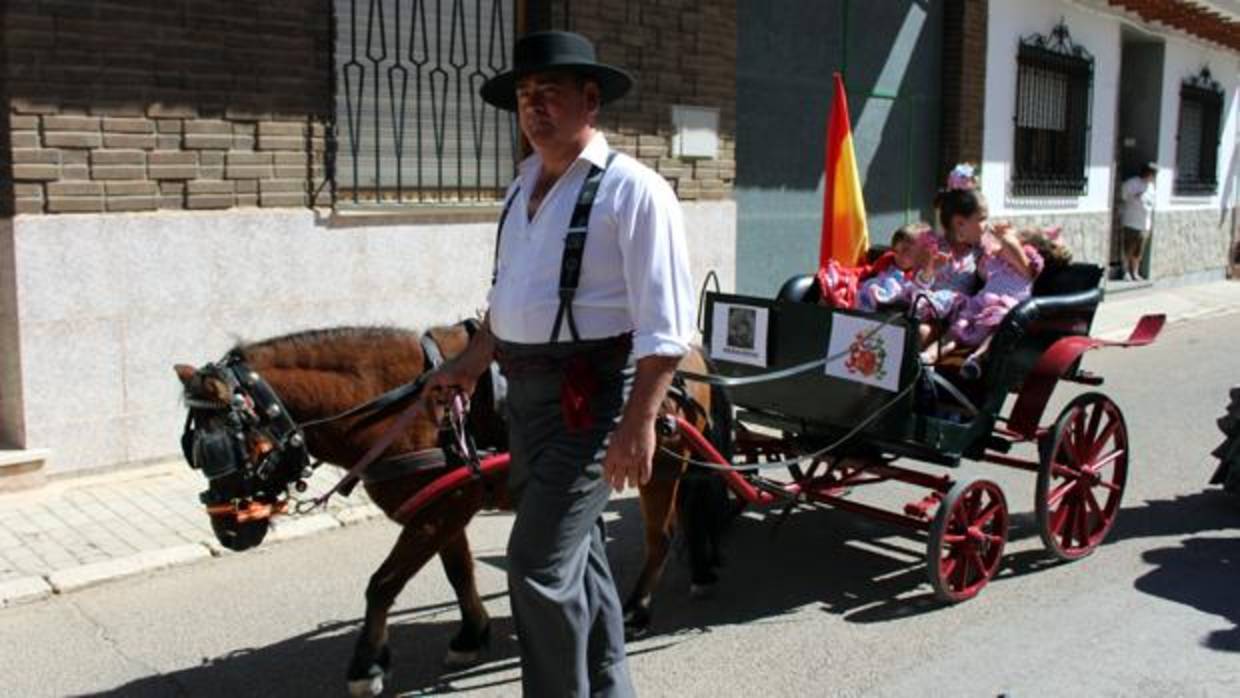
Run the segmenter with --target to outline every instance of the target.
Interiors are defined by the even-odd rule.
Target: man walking
[[[666,180],[634,159],[611,151],[596,124],[600,106],[625,95],[633,81],[625,71],[596,62],[593,44],[578,34],[542,31],[517,40],[513,69],[484,83],[481,98],[498,108],[517,112],[519,125],[533,149],[508,190],[498,233],[495,271],[486,322],[464,353],[428,379],[428,393],[452,386],[470,391],[494,356],[509,380],[508,409],[516,517],[508,546],[509,591],[521,649],[523,694],[538,698],[635,695],[625,655],[621,605],[606,558],[601,515],[612,489],[642,485],[650,478],[657,410],[694,333],[694,299],[680,205]]]
[[[1145,246],[1149,238],[1152,225],[1152,216],[1156,200],[1154,183],[1157,172],[1156,166],[1152,163],[1146,163],[1138,175],[1131,177],[1123,183],[1121,190],[1121,221],[1123,241],[1123,270],[1127,279],[1134,281],[1145,277],[1141,275],[1140,267]]]

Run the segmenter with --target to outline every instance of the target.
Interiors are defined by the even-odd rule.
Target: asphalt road
[[[1108,378],[1103,389],[1125,410],[1134,454],[1123,512],[1108,542],[1085,561],[1053,565],[1042,552],[1033,522],[1033,476],[970,463],[961,470],[999,480],[1014,510],[1012,538],[1000,576],[976,599],[953,607],[934,603],[925,580],[923,544],[882,525],[830,510],[798,513],[776,531],[769,516],[745,515],[730,530],[724,578],[713,600],[689,601],[684,561],[673,561],[658,599],[654,632],[630,647],[635,678],[643,696],[852,695],[909,696],[1240,696],[1240,502],[1205,485],[1214,465],[1208,452],[1222,440],[1213,421],[1225,410],[1227,387],[1240,382],[1235,340],[1240,334],[1240,314],[1172,326],[1154,348],[1103,351],[1087,357],[1087,366]],[[343,675],[361,615],[365,582],[395,537],[396,527],[376,521],[0,612],[0,696],[118,695],[277,696],[344,695]],[[404,591],[392,620],[399,694],[518,695],[518,668],[504,586],[502,549],[511,517],[495,513],[478,518],[470,529],[484,592],[499,633],[486,664],[446,675],[437,664],[456,625],[455,603],[438,564],[433,563]],[[625,496],[610,506],[613,565],[626,588],[637,572],[641,523],[635,498]],[[893,504],[921,497],[913,491],[889,488],[880,497]],[[1080,391],[1060,388],[1052,410]]]

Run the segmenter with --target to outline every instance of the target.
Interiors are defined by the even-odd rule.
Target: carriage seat
[[[1103,295],[1100,285],[1103,270],[1098,264],[1074,263],[1060,268],[1049,270],[1035,280],[1032,296],[1013,308],[1003,320],[998,331],[999,335],[1013,335],[1012,340],[1031,332],[1048,331],[1064,334],[1088,334],[1095,313]]]
[[[821,298],[821,289],[814,274],[801,274],[790,277],[781,287],[775,297],[776,301],[795,303],[817,303]]]

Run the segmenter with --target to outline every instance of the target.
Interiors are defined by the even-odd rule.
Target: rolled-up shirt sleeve
[[[639,182],[618,212],[620,228],[619,240],[623,262],[629,309],[634,325],[634,353],[637,360],[646,356],[681,356],[688,352],[695,335],[695,304],[682,209],[671,187],[660,177],[654,175]]]

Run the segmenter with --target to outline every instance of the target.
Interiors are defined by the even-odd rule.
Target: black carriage
[[[1163,325],[1163,316],[1144,316],[1126,342],[1108,342],[1088,336],[1102,295],[1100,267],[1076,263],[1039,278],[1033,296],[1012,310],[1001,325],[983,362],[981,378],[966,381],[951,360],[925,367],[920,358],[917,324],[901,312],[867,313],[825,307],[812,301],[812,277],[792,279],[775,299],[713,293],[706,294],[704,339],[717,375],[685,377],[721,384],[736,407],[732,444],[714,444],[682,419],[665,421],[665,428],[682,431],[703,465],[719,473],[737,497],[754,505],[806,502],[833,506],[927,533],[927,575],[938,597],[957,602],[976,595],[997,572],[1008,532],[1008,505],[999,484],[985,478],[955,479],[896,465],[899,457],[952,468],[967,458],[1037,473],[1035,508],[1039,531],[1049,553],[1064,560],[1091,554],[1113,526],[1126,484],[1129,460],[1127,427],[1119,407],[1102,392],[1090,392],[1073,399],[1052,422],[1041,424],[1042,413],[1058,380],[1098,386],[1103,379],[1080,368],[1082,354],[1102,346],[1137,346],[1153,342]],[[888,481],[901,481],[931,490],[926,496],[892,512],[849,497],[857,487]],[[1014,445],[1036,442],[1037,461],[1012,455]],[[767,478],[771,469],[788,470],[791,480]],[[1003,407],[1012,393],[1016,398],[1006,415]]]

